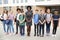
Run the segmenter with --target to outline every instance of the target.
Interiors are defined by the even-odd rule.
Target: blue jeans
[[[20,25],[20,34],[23,35],[25,34],[25,25]]]
[[[14,32],[13,21],[14,20],[9,20],[9,24],[7,29],[7,33],[10,28],[10,32]]]
[[[4,32],[7,32],[7,30],[6,30],[8,26],[6,23],[6,20],[4,20],[3,23]],[[7,26],[7,27],[6,28],[6,26]]]
[[[50,28],[51,22],[48,24],[46,21],[46,33],[50,33]]]

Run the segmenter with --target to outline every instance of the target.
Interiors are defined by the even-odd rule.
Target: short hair
[[[16,11],[19,11],[17,10],[21,11],[20,7],[19,9],[18,7]]]
[[[59,15],[59,10],[54,10],[53,15],[55,11],[57,11]]]
[[[39,11],[37,8],[35,11]]]
[[[27,6],[27,11],[29,7],[31,11],[32,7],[31,6]]]

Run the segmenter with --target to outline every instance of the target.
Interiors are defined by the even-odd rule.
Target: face
[[[43,9],[41,12],[41,14],[44,14],[45,13]]]
[[[16,11],[19,13],[20,13],[20,10]]]
[[[29,12],[31,10],[29,6],[28,9]]]
[[[50,13],[50,9],[47,9],[47,13]]]
[[[35,11],[35,13],[38,13],[38,11]]]
[[[54,14],[58,14],[58,11],[55,11]]]

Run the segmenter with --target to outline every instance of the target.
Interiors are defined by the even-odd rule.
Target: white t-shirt
[[[17,16],[17,20],[19,20],[19,15],[23,14],[21,13],[20,12]]]
[[[8,15],[4,13],[4,17],[3,15],[4,20],[7,20]]]
[[[52,14],[50,13],[48,14],[46,14],[46,21],[50,22],[51,20]]]

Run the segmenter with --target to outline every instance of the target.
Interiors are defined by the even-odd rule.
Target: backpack
[[[3,18],[4,14],[2,14],[1,18]],[[0,19],[2,21],[4,21],[4,19]]]

